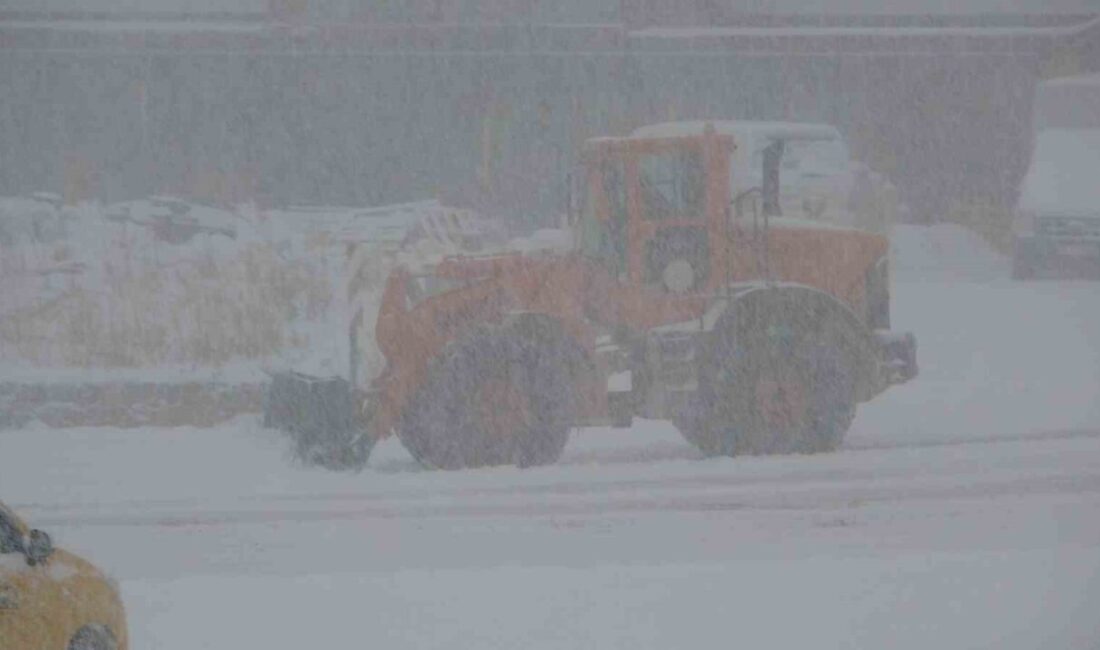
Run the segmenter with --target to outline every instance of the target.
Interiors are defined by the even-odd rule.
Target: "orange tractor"
[[[396,267],[386,280],[374,335],[387,365],[361,400],[343,394],[340,404],[362,404],[359,420],[341,415],[334,429],[355,430],[323,445],[326,465],[363,464],[375,441],[395,433],[414,458],[427,466],[448,469],[507,464],[530,466],[556,462],[574,426],[629,426],[636,417],[669,420],[706,455],[819,452],[837,449],[854,416],[856,405],[916,375],[915,338],[889,332],[888,240],[880,235],[818,223],[788,219],[777,214],[778,172],[783,147],[764,152],[763,186],[730,197],[730,159],[736,142],[709,125],[689,135],[592,139],[584,145],[584,207],[571,218],[567,248],[458,256]],[[303,437],[315,440],[327,434],[316,426]]]

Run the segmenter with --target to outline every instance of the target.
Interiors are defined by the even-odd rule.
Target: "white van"
[[[1047,80],[1038,85],[1035,106],[1035,144],[1029,167],[1021,186],[1014,223],[1013,278],[1029,279],[1046,272],[1085,268],[1100,280],[1100,74]]]

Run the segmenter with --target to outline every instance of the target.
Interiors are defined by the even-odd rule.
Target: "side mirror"
[[[31,566],[43,563],[51,556],[54,550],[51,538],[46,532],[35,529],[30,532],[26,546],[26,555],[27,563]]]

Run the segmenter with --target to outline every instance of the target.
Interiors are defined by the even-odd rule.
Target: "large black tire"
[[[694,290],[704,286],[707,280],[709,267],[709,252],[706,229],[698,228],[671,228],[660,231],[647,245],[645,267],[646,283],[661,284],[665,281],[666,269],[674,262],[686,263],[691,269],[690,284],[681,290]]]
[[[575,398],[571,379],[567,341],[550,328],[531,326],[486,328],[453,345],[434,364],[427,379],[402,415],[398,428],[398,437],[413,457],[425,466],[441,469],[455,469],[512,464],[525,467],[554,463],[559,459],[568,440],[575,414]]]
[[[81,627],[68,643],[68,650],[118,650],[117,640],[109,628],[103,625],[95,624]]]
[[[856,349],[846,329],[851,326],[829,311],[806,303],[798,294],[770,291],[731,310],[718,325],[705,347],[698,391],[674,420],[684,437],[709,456],[751,454],[810,453],[833,451],[840,445],[854,417],[856,405]]]

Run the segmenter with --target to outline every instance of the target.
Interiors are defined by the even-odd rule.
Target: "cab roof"
[[[712,124],[717,133],[734,136],[736,138],[751,138],[762,137],[789,140],[841,140],[841,135],[837,128],[829,124],[788,122],[731,120],[692,120],[660,123],[641,127],[632,132],[632,137],[647,138],[681,137],[702,135],[707,124]]]

